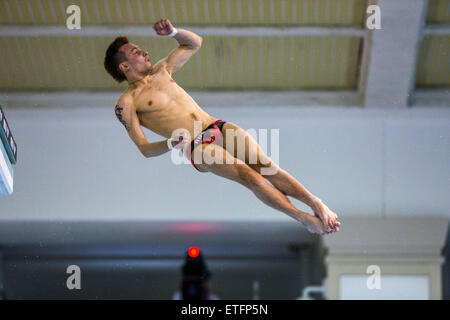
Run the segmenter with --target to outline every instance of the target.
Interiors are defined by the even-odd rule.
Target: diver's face
[[[129,67],[136,72],[141,73],[148,73],[150,70],[152,65],[150,60],[148,56],[148,52],[140,49],[137,45],[130,43],[126,43],[128,44],[123,45],[119,50],[125,53],[127,60],[123,63],[128,63]]]

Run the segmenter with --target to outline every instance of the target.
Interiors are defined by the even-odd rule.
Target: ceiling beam
[[[177,28],[187,29],[202,36],[294,36],[325,36],[336,35],[362,37],[365,35],[365,30],[360,28],[334,27],[203,27],[177,26]],[[7,25],[0,25],[0,36],[98,36],[115,36],[119,34],[124,34],[138,36],[158,37],[151,26],[89,26],[83,27],[79,30],[75,29],[71,30],[61,26],[43,26]]]
[[[381,12],[381,29],[368,30],[364,43],[360,77],[358,89],[365,107],[374,108],[380,107],[399,108],[406,108],[409,103],[411,93],[414,87],[416,64],[426,16],[427,0],[378,0],[367,2],[379,5]]]
[[[450,35],[450,24],[448,23],[444,23],[442,24],[430,24],[426,26],[423,30],[423,35],[441,35],[445,36],[446,35]]]
[[[259,36],[263,35],[272,36],[327,36],[338,35],[345,36],[366,37],[368,33],[365,29],[342,27],[241,27],[200,27],[180,26],[179,28],[187,29],[201,35],[215,35],[226,36],[230,35],[253,36]],[[90,26],[84,27],[80,30],[72,30],[59,26],[47,26],[41,25],[37,26],[19,25],[0,25],[0,36],[101,36],[112,36],[125,33],[140,36],[158,37],[151,27],[135,26],[123,26],[119,27],[107,26]],[[425,26],[423,30],[423,35],[450,35],[450,24],[433,24]]]

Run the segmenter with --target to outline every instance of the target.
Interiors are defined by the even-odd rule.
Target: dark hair
[[[129,43],[128,38],[124,36],[120,36],[115,38],[115,40],[111,43],[106,51],[104,62],[104,66],[107,72],[118,82],[123,82],[126,78],[123,72],[118,68],[119,64],[126,60],[125,53],[119,52],[119,48],[125,44]]]

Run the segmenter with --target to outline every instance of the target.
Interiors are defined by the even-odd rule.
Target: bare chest
[[[169,107],[173,102],[177,101],[184,92],[168,74],[161,73],[156,76],[147,84],[134,93],[133,96],[136,109],[136,112],[141,113],[155,113],[163,111]]]
[[[171,132],[176,128],[187,128],[191,126],[193,121],[201,117],[204,112],[198,107],[193,99],[180,87],[175,82],[167,72],[162,72],[152,78],[148,83],[132,93],[137,114],[140,124],[150,130],[163,136],[170,136]]]

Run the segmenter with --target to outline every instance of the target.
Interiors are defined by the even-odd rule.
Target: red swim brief
[[[198,170],[200,171],[194,163],[192,159],[192,153],[195,148],[196,147],[204,143],[210,144],[219,139],[222,137],[222,127],[225,122],[226,121],[218,120],[211,124],[191,141],[190,151],[190,155],[189,159],[194,167]]]

